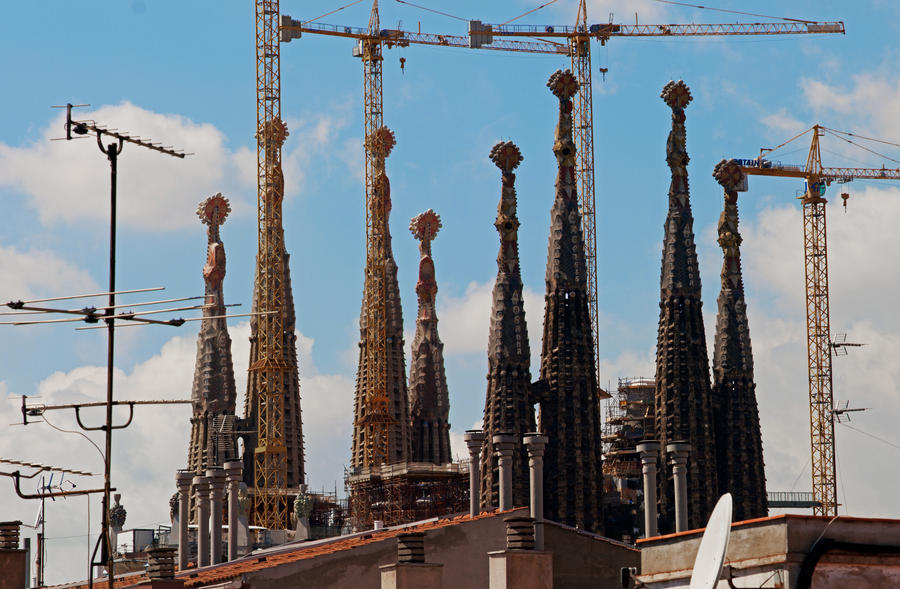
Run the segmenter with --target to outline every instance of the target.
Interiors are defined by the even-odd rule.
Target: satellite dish
[[[692,571],[689,589],[714,589],[720,577],[728,545],[730,528],[732,519],[732,497],[729,492],[720,497],[709,519],[701,540]]]

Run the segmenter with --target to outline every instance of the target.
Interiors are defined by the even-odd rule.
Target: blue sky
[[[228,255],[226,302],[250,305],[256,238],[254,44],[252,3],[136,1],[82,3],[48,2],[5,5],[0,30],[0,47],[7,56],[0,122],[0,300],[104,289],[106,281],[108,165],[92,141],[48,142],[62,134],[62,113],[49,105],[90,102],[92,118],[196,153],[181,161],[127,145],[120,159],[119,287],[165,286],[170,297],[201,293],[206,234],[193,212],[202,199],[222,191],[235,209],[221,231]],[[722,193],[710,173],[722,157],[751,157],[815,123],[900,142],[900,77],[896,69],[899,7],[891,1],[829,2],[759,0],[752,12],[846,23],[847,35],[666,39],[616,39],[592,49],[600,290],[602,381],[653,373],[661,239],[669,177],[664,148],[671,117],[659,94],[667,80],[683,78],[695,96],[687,111],[689,167],[709,340],[713,335],[721,253],[714,240]],[[407,229],[410,217],[432,207],[444,222],[433,246],[438,284],[439,329],[445,343],[454,435],[480,421],[483,404],[488,309],[498,241],[493,222],[500,191],[499,173],[487,156],[498,140],[516,141],[525,158],[517,173],[521,256],[532,351],[539,351],[547,231],[556,165],[551,149],[557,102],[544,85],[552,71],[569,66],[564,57],[413,46],[384,52],[384,123],[395,131],[398,143],[387,162],[393,197],[392,230],[409,343],[414,328],[417,245]],[[310,484],[331,489],[348,455],[364,252],[361,64],[351,56],[352,41],[307,35],[282,47],[282,111],[291,133],[284,147],[286,194],[284,217],[301,341],[301,382]],[[745,275],[770,489],[806,490],[809,485],[801,234],[796,182],[754,178],[740,199]],[[900,189],[856,182],[847,215],[831,204],[832,329],[871,345],[835,362],[835,397],[873,408],[850,424],[892,444],[900,375],[892,350],[900,343],[900,322],[891,308],[900,279],[890,253],[900,247],[891,219],[900,213]],[[0,393],[11,398],[0,410],[6,424],[17,420],[15,394],[41,394],[47,403],[102,398],[106,335],[59,326],[0,328]],[[187,408],[164,408],[138,414],[137,424],[117,437],[114,461],[131,526],[167,523],[166,501],[187,452]],[[117,350],[120,398],[186,398],[190,392],[196,323],[177,330],[161,327],[121,330]],[[839,426],[840,493],[851,515],[897,516],[888,489],[899,481],[896,466],[875,471],[868,457],[896,451],[882,442]],[[0,438],[1,456],[101,471],[99,459],[84,440],[36,425],[7,428]],[[657,22],[747,22],[757,18],[652,2],[589,2],[591,22]],[[463,35],[466,23],[390,1],[382,1],[382,26]],[[466,19],[503,23],[538,4],[516,0],[485,2],[421,3]],[[53,581],[79,577],[87,538],[68,538],[50,543]],[[87,533],[83,498],[71,509],[54,505],[47,517],[55,538]],[[844,145],[828,143],[822,158],[833,165],[898,165]],[[574,19],[575,1],[562,0],[517,22],[567,25]],[[282,0],[282,13],[305,20],[340,6],[340,2]],[[322,20],[327,23],[366,26],[370,7],[366,1]],[[232,333],[236,366],[246,368],[247,324],[235,319]],[[33,508],[0,486],[7,517],[33,518]],[[783,162],[804,162],[805,142],[782,154]],[[718,0],[718,8],[744,11],[746,3]],[[881,145],[880,150],[897,159],[899,150]],[[70,416],[53,416],[65,428]]]

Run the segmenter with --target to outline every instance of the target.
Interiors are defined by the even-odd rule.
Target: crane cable
[[[499,26],[504,26],[519,19],[545,7],[558,1],[559,0],[551,0],[551,1],[541,5],[516,17],[505,22],[500,24]]]
[[[863,150],[896,163],[900,163],[900,160],[895,159],[875,151],[857,143],[851,140],[832,132],[831,135],[846,142],[855,146]]]
[[[784,142],[773,148],[767,150],[766,155],[769,155],[774,152],[795,140],[801,137],[813,129],[810,128],[796,135]]]
[[[436,10],[423,6],[418,5],[404,0],[395,0],[397,3],[404,4],[437,14],[458,20],[465,22],[469,22],[469,19],[462,18],[457,16]]]
[[[816,21],[801,19],[797,19],[786,17],[779,17],[754,13],[697,5],[687,3],[674,0],[654,0],[655,2],[682,6],[728,13],[771,19],[803,23],[815,23]]]
[[[353,5],[358,4],[365,0],[355,0],[355,1],[340,7],[336,9],[321,15],[315,18],[304,21],[302,24],[305,25],[340,11]]]
[[[822,126],[823,129],[830,132],[845,135],[856,137],[863,140],[866,140],[884,144],[896,147],[900,147],[900,144],[878,139],[867,137],[849,132],[837,130]]]

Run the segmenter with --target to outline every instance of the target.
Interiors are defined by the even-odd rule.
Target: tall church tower
[[[661,97],[672,110],[672,127],[667,140],[666,159],[671,171],[671,180],[662,254],[660,309],[658,332],[656,374],[656,434],[661,446],[659,489],[660,533],[674,531],[674,497],[672,471],[665,454],[667,445],[677,441],[687,441],[691,446],[688,462],[688,512],[690,528],[703,527],[718,497],[712,399],[709,375],[709,367],[702,313],[700,274],[695,247],[687,168],[689,158],[686,151],[685,108],[693,98],[684,81],[670,82],[663,89]]]
[[[489,156],[502,173],[502,185],[497,217],[494,224],[500,236],[500,244],[497,260],[498,271],[493,290],[491,317],[488,345],[488,363],[487,388],[483,422],[485,439],[481,454],[481,505],[485,510],[499,506],[499,465],[493,451],[492,437],[499,434],[513,434],[517,445],[513,455],[512,468],[513,506],[527,505],[529,500],[529,477],[527,451],[522,442],[523,434],[535,431],[535,416],[531,392],[530,352],[523,296],[523,284],[519,265],[517,205],[514,170],[523,159],[517,146],[511,142],[500,142],[492,148]]]
[[[207,262],[203,269],[205,292],[203,316],[197,342],[197,352],[191,397],[192,403],[191,431],[188,454],[187,469],[201,475],[209,468],[221,466],[227,461],[236,460],[235,417],[236,391],[231,349],[231,341],[224,316],[226,312],[223,295],[223,283],[226,272],[226,258],[224,246],[220,236],[220,229],[231,209],[228,201],[219,193],[200,203],[197,213],[203,223],[207,225]]]
[[[412,429],[410,433],[412,444],[411,461],[446,464],[452,461],[450,448],[449,401],[443,355],[443,344],[439,338],[435,299],[438,288],[435,275],[435,268],[431,250],[431,243],[442,226],[440,217],[429,209],[411,219],[410,228],[413,235],[420,243],[419,277],[416,286],[418,305],[415,336],[412,345],[409,384],[409,403]]]
[[[602,506],[603,484],[601,445],[601,420],[591,320],[588,308],[587,273],[575,178],[576,150],[573,138],[572,98],[578,92],[578,81],[572,73],[568,70],[554,72],[547,85],[559,101],[559,116],[553,149],[558,165],[555,200],[552,207],[546,276],[546,287],[540,377],[540,430],[549,437],[544,460],[545,518],[592,531],[603,531]]]
[[[389,219],[391,207],[390,185],[384,162],[395,144],[394,133],[386,127],[381,127],[366,139],[366,150],[373,154],[373,193],[367,214],[369,227],[363,301],[360,317],[360,350],[356,384],[351,467],[361,468],[407,461],[410,454],[409,419],[401,301],[397,277],[397,266],[392,253]],[[374,406],[366,401],[374,395],[379,397],[378,405],[383,404],[386,415],[380,416],[367,414]]]
[[[716,328],[713,364],[713,402],[715,422],[719,493],[731,492],[733,498],[734,519],[738,521],[767,516],[768,510],[760,425],[755,391],[753,359],[742,276],[740,248],[742,240],[738,230],[738,188],[743,178],[742,172],[733,160],[722,160],[715,168],[713,175],[724,190],[724,208],[718,223],[718,242],[723,251],[723,261]]]

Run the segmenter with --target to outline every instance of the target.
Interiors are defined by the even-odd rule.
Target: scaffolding
[[[468,511],[469,502],[469,465],[466,461],[443,464],[403,462],[371,468],[364,468],[347,474],[346,483],[350,490],[350,513],[352,525],[355,530],[371,529],[376,521],[381,521],[386,527]]]
[[[603,429],[604,460],[603,473],[615,479],[615,484],[624,501],[633,500],[636,490],[640,487],[641,467],[640,457],[636,450],[637,445],[641,440],[654,438],[655,418],[655,380],[651,378],[619,378],[617,390],[610,399],[606,401],[606,417]]]

